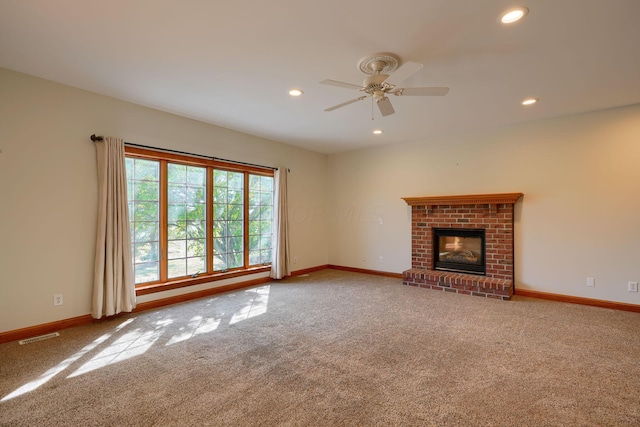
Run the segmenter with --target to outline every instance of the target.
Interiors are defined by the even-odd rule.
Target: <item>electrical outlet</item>
[[[638,292],[638,282],[630,281],[628,283],[628,291],[631,292]]]
[[[54,294],[53,299],[53,305],[55,306],[59,306],[63,305],[63,294]]]
[[[368,257],[364,256],[363,255],[362,260],[365,264],[367,262],[367,258]]]
[[[595,285],[595,278],[588,277],[587,280],[586,286],[590,287],[594,287]]]
[[[293,261],[292,259],[293,264],[297,264],[298,263],[298,259],[297,257],[293,257]]]
[[[379,263],[383,264],[382,263],[384,262],[384,260],[383,256],[380,256],[379,259]]]

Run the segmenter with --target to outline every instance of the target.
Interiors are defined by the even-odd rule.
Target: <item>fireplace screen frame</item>
[[[432,228],[433,240],[433,269],[438,270],[477,275],[486,275],[486,242],[485,229],[463,228]],[[481,255],[482,263],[469,263],[449,261],[441,261],[439,256],[440,252],[440,236],[470,237],[481,239]]]

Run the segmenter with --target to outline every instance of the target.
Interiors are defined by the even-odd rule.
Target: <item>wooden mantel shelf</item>
[[[410,206],[419,206],[448,205],[488,204],[515,204],[518,199],[524,194],[522,193],[504,193],[500,194],[463,195],[443,196],[409,197],[403,197],[402,199]]]

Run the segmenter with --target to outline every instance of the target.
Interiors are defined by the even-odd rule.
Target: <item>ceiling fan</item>
[[[370,75],[363,82],[362,86],[328,79],[319,82],[322,84],[358,90],[366,94],[359,97],[323,110],[328,112],[365,99],[371,97],[375,100],[382,116],[386,116],[396,113],[387,95],[392,94],[398,96],[444,96],[449,92],[449,87],[419,87],[401,88],[396,86],[422,69],[423,65],[415,62],[406,62],[398,68],[399,58],[395,55],[387,53],[383,54],[376,54],[360,61],[358,67],[364,73]]]

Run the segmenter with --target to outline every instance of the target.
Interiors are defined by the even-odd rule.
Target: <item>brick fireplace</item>
[[[403,284],[425,288],[505,300],[509,300],[513,294],[514,268],[514,237],[513,233],[514,213],[514,205],[523,193],[421,197],[412,197],[402,198],[411,206],[412,216],[412,269],[403,272]],[[439,267],[440,254],[436,254],[434,248],[434,229],[462,230],[467,233],[472,230],[484,230],[484,273],[452,271]]]

